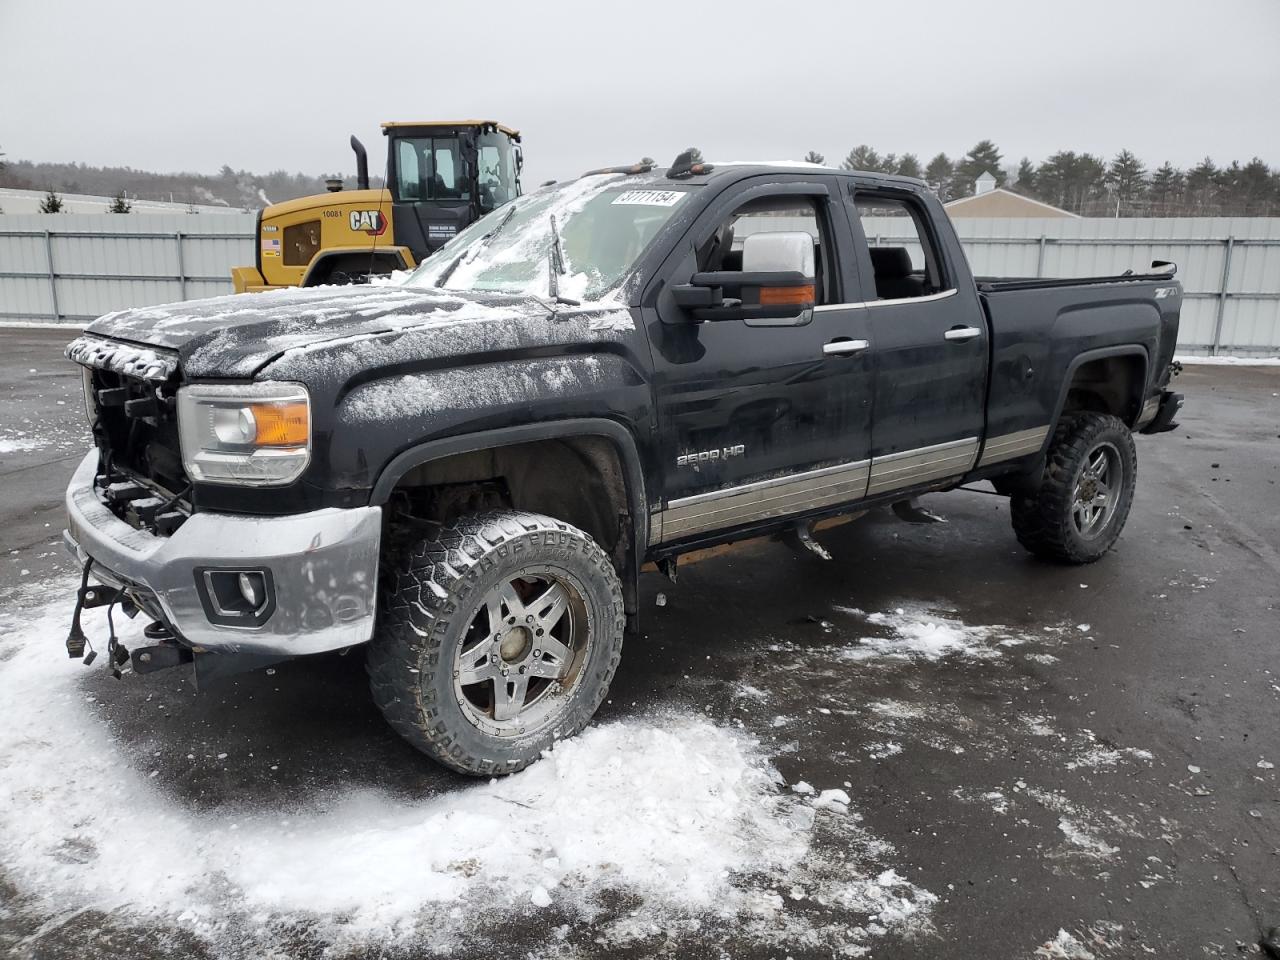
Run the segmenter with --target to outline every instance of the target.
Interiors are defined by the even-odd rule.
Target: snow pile
[[[32,438],[19,437],[0,437],[0,454],[27,452],[38,449],[44,444],[40,441]]]
[[[843,790],[790,794],[753,737],[688,714],[592,727],[520,775],[466,786],[421,801],[364,789],[324,799],[302,795],[284,806],[245,796],[236,807],[195,812],[112,738],[78,683],[86,669],[61,655],[68,614],[66,601],[42,608],[0,610],[0,873],[18,886],[25,908],[57,918],[71,906],[114,914],[120,922],[184,928],[221,949],[272,953],[274,931],[306,929],[339,943],[394,943],[445,952],[534,910],[582,923],[608,913],[618,894],[643,901],[644,925],[615,921],[610,935],[625,941],[679,920],[727,938],[850,944],[884,932],[925,928],[934,898],[877,861],[892,849],[863,832]],[[830,923],[788,911],[777,888],[804,889],[812,899],[866,915]],[[824,832],[855,839],[861,855],[825,854]],[[86,616],[86,629],[101,636],[100,610]],[[47,593],[66,597],[72,586],[46,584]],[[138,624],[127,624],[122,640],[134,642]]]
[[[938,660],[952,656],[974,659],[991,659],[999,656],[998,646],[1011,646],[1026,642],[1024,637],[1001,625],[972,626],[937,612],[922,608],[899,607],[888,613],[878,612],[864,615],[865,623],[887,629],[888,636],[864,636],[857,639],[856,645],[841,649],[840,656],[844,660],[863,661],[878,658]],[[843,612],[854,613],[853,608],[835,608]]]
[[[1095,960],[1095,955],[1087,949],[1079,939],[1064,929],[1059,929],[1057,936],[1038,947],[1034,955],[1038,958],[1049,958],[1049,960]]]

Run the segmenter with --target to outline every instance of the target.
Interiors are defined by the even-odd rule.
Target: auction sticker
[[[685,194],[681,191],[639,190],[630,190],[619,194],[611,203],[615,205],[646,205],[667,207],[674,206]]]

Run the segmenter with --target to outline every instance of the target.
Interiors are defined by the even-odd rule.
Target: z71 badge
[[[745,444],[737,444],[737,445],[680,455],[677,457],[676,466],[681,467],[716,462],[745,455]]]

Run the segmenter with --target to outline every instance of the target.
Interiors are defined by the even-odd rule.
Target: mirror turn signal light
[[[815,286],[811,284],[797,286],[767,287],[760,287],[759,301],[761,305],[777,306],[788,305],[813,305],[815,298]]]

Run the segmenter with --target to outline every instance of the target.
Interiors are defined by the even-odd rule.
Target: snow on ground
[[[888,636],[858,636],[854,645],[843,648],[839,655],[843,660],[862,661],[878,658],[938,660],[950,656],[974,659],[990,659],[1000,656],[1000,647],[1020,645],[1026,641],[1022,634],[1003,625],[968,625],[940,611],[918,606],[903,607],[891,611],[866,614],[856,608],[836,607],[837,612],[864,619],[867,624],[888,631]]]
[[[1280,356],[1264,358],[1252,358],[1233,356],[1176,355],[1174,359],[1185,365],[1221,365],[1244,366],[1280,366]]]
[[[0,454],[8,454],[22,452],[26,452],[40,448],[44,444],[36,439],[27,437],[3,436],[0,440]]]
[[[87,669],[62,655],[69,605],[10,598],[0,615],[0,875],[18,887],[25,908],[56,919],[86,908],[115,914],[122,922],[182,929],[207,940],[216,952],[252,949],[270,954],[272,930],[306,928],[337,943],[393,943],[446,952],[463,939],[473,943],[497,926],[539,912],[575,923],[605,918],[591,934],[613,945],[686,931],[769,945],[818,944],[857,953],[875,935],[926,931],[934,898],[883,861],[893,848],[865,832],[844,791],[826,783],[804,792],[789,791],[754,737],[685,712],[590,727],[520,775],[472,785],[421,800],[364,789],[325,799],[300,797],[286,806],[257,804],[251,795],[233,809],[193,812],[109,733],[80,684]],[[618,892],[643,902],[627,917],[608,917],[606,903]],[[66,582],[45,585],[44,595],[68,596],[74,588]],[[97,610],[85,619],[92,636],[102,636]],[[139,626],[129,623],[123,640],[130,643]],[[124,683],[165,681],[126,676]]]

